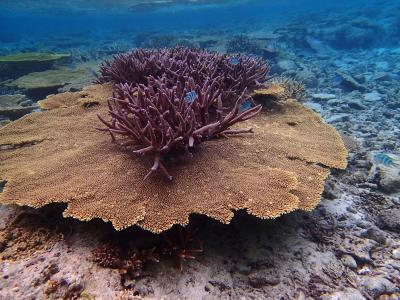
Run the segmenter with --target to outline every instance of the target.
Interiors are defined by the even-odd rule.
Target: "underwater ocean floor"
[[[133,47],[144,48],[172,47],[178,45],[231,53],[245,53],[264,57],[271,66],[271,75],[293,78],[303,83],[307,89],[302,103],[318,113],[341,134],[349,154],[347,170],[334,170],[327,180],[320,204],[311,212],[297,211],[273,220],[260,220],[239,211],[229,226],[198,215],[192,216],[189,229],[181,231],[177,228],[159,237],[137,228],[116,232],[110,224],[98,220],[84,222],[62,217],[63,203],[37,209],[0,205],[0,299],[252,299],[381,299],[400,299],[400,114],[400,28],[399,24],[400,6],[395,3],[381,10],[354,8],[341,15],[305,16],[272,26],[267,23],[254,26],[228,24],[222,29],[196,28],[176,29],[164,33],[156,30],[135,33],[128,41],[124,31],[82,37],[82,33],[17,40],[12,35],[0,30],[2,45],[0,49],[0,125],[4,126],[28,113],[39,111],[38,101],[52,94],[79,91],[97,79],[99,63],[117,53],[127,51]],[[161,261],[147,252],[147,263],[132,265],[126,258],[131,250],[142,245],[164,244],[167,250],[171,243],[180,243],[182,236],[187,239],[188,258],[179,261],[166,250]],[[8,148],[0,142],[0,152]]]

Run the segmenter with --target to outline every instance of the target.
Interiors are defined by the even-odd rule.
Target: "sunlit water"
[[[131,42],[134,34],[149,30],[167,33],[174,29],[183,32],[190,30],[202,30],[201,34],[206,34],[207,30],[230,30],[232,34],[249,31],[270,29],[278,25],[286,24],[295,17],[315,18],[325,16],[333,13],[344,14],[350,10],[359,8],[366,9],[375,7],[379,10],[385,6],[379,1],[368,1],[364,0],[352,1],[339,0],[335,1],[323,1],[309,0],[293,1],[289,0],[249,1],[104,1],[10,1],[0,2],[0,40],[3,52],[8,45],[2,43],[10,41],[29,41],[38,43],[42,39],[46,41],[39,46],[52,46],[51,39],[58,39],[65,34],[79,34],[82,38],[82,45],[88,42],[84,38],[94,38],[99,35],[117,39],[124,38],[127,43]],[[21,47],[21,51],[27,50]]]

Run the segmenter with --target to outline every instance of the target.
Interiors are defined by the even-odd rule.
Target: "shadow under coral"
[[[135,226],[117,232],[110,223],[105,223],[98,219],[87,222],[80,222],[73,218],[65,218],[61,216],[66,204],[57,203],[38,209],[26,207],[10,206],[7,213],[2,207],[1,214],[6,216],[0,227],[0,261],[9,261],[32,260],[39,256],[44,257],[58,243],[64,244],[68,247],[86,249],[91,252],[89,260],[103,268],[118,270],[121,276],[121,283],[123,287],[130,288],[129,281],[144,277],[149,265],[153,265],[153,271],[157,272],[157,263],[161,261],[162,266],[180,271],[184,270],[190,260],[195,260],[205,263],[204,258],[211,259],[215,256],[223,256],[230,260],[239,257],[254,247],[253,243],[258,243],[259,238],[265,240],[270,235],[285,236],[285,228],[294,228],[293,223],[299,224],[303,218],[308,218],[306,213],[302,213],[289,217],[281,217],[277,219],[268,221],[262,220],[248,214],[244,210],[238,211],[231,223],[226,225],[202,215],[195,214],[191,215],[189,224],[185,227],[176,225],[161,234],[155,234]],[[251,244],[245,245],[246,241]]]

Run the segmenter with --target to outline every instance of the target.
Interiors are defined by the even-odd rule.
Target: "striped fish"
[[[373,156],[375,163],[385,165],[383,166],[390,167],[394,167],[399,165],[399,162],[387,153],[378,153]]]
[[[193,103],[197,98],[198,96],[196,92],[195,91],[191,91],[187,93],[185,99],[189,104]]]
[[[252,104],[250,100],[247,100],[243,102],[240,107],[239,112],[240,113],[244,112],[251,108]]]

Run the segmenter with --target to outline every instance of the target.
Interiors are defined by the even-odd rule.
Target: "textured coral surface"
[[[169,183],[159,176],[143,181],[149,162],[111,144],[108,135],[95,129],[98,123],[97,114],[107,112],[107,99],[111,94],[111,88],[106,85],[93,85],[81,92],[66,94],[64,101],[60,101],[62,95],[51,96],[40,104],[52,110],[31,114],[0,129],[0,179],[7,182],[0,199],[1,203],[40,207],[52,202],[68,202],[68,207],[63,214],[83,220],[98,218],[111,221],[116,229],[121,229],[135,224],[152,232],[161,232],[176,224],[187,224],[190,213],[204,214],[225,223],[231,220],[234,210],[243,209],[261,218],[272,218],[297,209],[311,210],[319,201],[324,181],[331,168],[345,168],[347,154],[340,137],[332,127],[323,123],[321,117],[294,101],[290,101],[260,114],[245,125],[254,128],[254,134],[209,141],[190,159],[171,163],[170,170],[175,180]],[[58,109],[56,103],[62,103]]]

